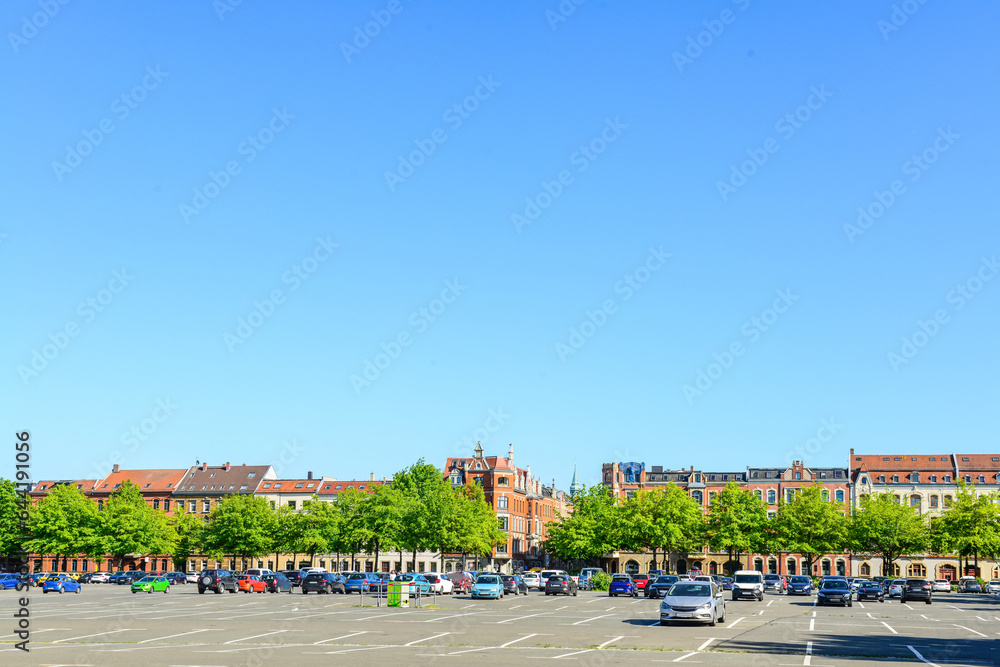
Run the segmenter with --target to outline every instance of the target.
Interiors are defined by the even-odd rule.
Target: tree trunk
[[[658,569],[656,568],[657,562],[657,551],[658,551],[656,547],[654,547],[653,550],[653,555],[650,569]]]
[[[412,572],[416,573],[417,571],[417,551],[415,548],[412,553],[412,568],[413,566]]]

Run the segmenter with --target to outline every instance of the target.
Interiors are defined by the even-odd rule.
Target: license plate
[[[674,615],[679,618],[690,618],[694,615],[691,613],[683,612],[679,612]]]

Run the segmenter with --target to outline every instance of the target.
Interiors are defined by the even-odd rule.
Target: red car
[[[267,583],[262,580],[257,575],[239,575],[237,578],[237,583],[238,589],[246,593],[266,593],[268,588]]]
[[[647,574],[637,574],[633,576],[633,580],[638,591],[644,591],[646,587],[650,580],[650,576]]]

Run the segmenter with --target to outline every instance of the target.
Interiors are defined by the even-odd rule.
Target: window
[[[770,472],[766,472],[765,476],[767,477],[765,478],[770,478],[772,477],[772,473]]]
[[[969,457],[962,457],[962,461],[965,462],[969,462]]]
[[[776,511],[770,510],[767,513],[767,518],[770,519],[774,519],[777,515]]]
[[[274,500],[270,501],[270,507],[273,511],[276,507],[276,504]]]
[[[898,483],[899,481],[898,475],[893,475],[892,478],[892,482],[894,483]]]
[[[99,511],[103,510],[103,504],[104,506],[103,500],[98,500],[98,509]]]
[[[897,494],[893,495],[893,497],[896,504],[900,504],[901,500],[899,495]]]
[[[160,503],[159,499],[154,499],[153,502],[153,508],[154,510],[159,509],[160,505]]]
[[[255,478],[256,474],[256,472],[249,472],[247,476],[249,480],[250,479]]]
[[[952,496],[948,495],[945,495],[943,501],[945,509],[946,508],[951,507],[952,501]]]
[[[786,495],[785,502],[790,504],[794,501],[795,493],[795,489],[786,489]]]
[[[502,476],[498,478],[498,486],[509,486],[509,480],[506,476]]]
[[[759,473],[758,471],[754,471],[752,474],[753,479],[754,478],[758,478],[759,477]]]
[[[908,567],[908,577],[917,577],[922,578],[926,577],[926,568],[923,564],[919,563],[911,563]]]
[[[301,482],[296,484],[295,488],[303,488],[304,484],[304,483]]]
[[[263,486],[264,489],[268,489],[271,488],[271,483],[265,483]]]
[[[197,509],[196,501],[192,500],[190,501],[189,502],[189,509],[191,513],[196,513]]]
[[[950,483],[951,481],[951,476],[949,475],[944,475],[943,480],[946,483]]]
[[[360,490],[364,490],[366,485],[362,484],[358,486],[359,491]]]
[[[801,480],[802,478],[802,473],[800,472],[795,472],[795,480]]]
[[[921,500],[920,495],[914,494],[910,496],[910,506],[918,509],[919,510],[921,506]]]
[[[703,504],[703,496],[701,490],[696,490],[691,493],[691,497],[700,505]]]
[[[776,491],[773,489],[769,489],[767,492],[767,503],[772,505],[776,503]]]
[[[834,474],[835,478],[842,478],[844,474],[844,471],[840,470],[836,470]]]
[[[170,509],[170,499],[166,499],[162,502],[164,502],[164,511],[169,513]]]
[[[901,461],[901,457],[894,457],[894,461]]]
[[[978,478],[978,482],[981,483],[985,483],[985,477],[984,475],[980,475]]]
[[[879,481],[880,483],[884,483],[885,481],[885,477],[884,475],[880,475],[879,477]]]
[[[498,509],[508,509],[508,498],[505,496],[500,496],[498,499]]]
[[[843,504],[845,499],[845,494],[843,490],[836,490],[835,497],[835,501],[839,504]]]
[[[937,508],[939,505],[939,497],[936,495],[931,495],[929,499],[929,506],[932,508]]]
[[[282,484],[280,483],[275,483],[273,487],[274,489],[278,489],[281,488]]]
[[[203,503],[203,511],[206,512],[210,512],[210,501],[208,500],[204,500]]]
[[[920,476],[918,472],[914,471],[915,472],[911,472],[910,478],[911,482],[918,483],[920,482]]]
[[[930,480],[932,483],[936,483],[937,481],[937,476],[932,474],[931,476],[930,474]]]
[[[763,494],[762,490],[758,489],[753,492],[755,496],[758,500],[762,500],[762,496]]]
[[[296,508],[296,501],[292,500],[291,500],[287,502],[289,509],[295,510]]]
[[[866,477],[861,477],[861,484],[863,484],[863,485],[868,483],[868,481]]]
[[[830,494],[828,489],[823,489],[821,492],[821,496],[823,501],[825,502],[829,502],[830,500]]]
[[[315,484],[311,482],[306,485],[306,488],[310,488],[310,489],[314,487],[315,485]]]
[[[827,477],[827,473],[825,472],[820,472],[819,474],[820,478],[825,478]]]
[[[498,526],[500,530],[507,531],[509,528],[509,519],[507,516],[498,517]]]
[[[244,484],[240,486],[240,490],[246,490],[248,489],[248,485],[246,484]]]
[[[866,577],[871,575],[871,569],[870,564],[866,562],[862,563],[859,570],[861,575]]]

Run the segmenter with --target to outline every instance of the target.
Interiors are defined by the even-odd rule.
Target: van
[[[248,568],[244,574],[251,576],[260,576],[266,574],[275,574],[272,570],[268,568]]]
[[[759,601],[763,601],[764,591],[764,581],[763,576],[759,571],[751,570],[741,570],[736,572],[733,578],[732,591],[732,600],[736,601],[744,597],[751,597]]]

